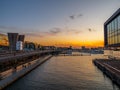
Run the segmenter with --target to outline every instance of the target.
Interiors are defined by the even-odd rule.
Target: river
[[[50,59],[28,74],[6,88],[5,90],[120,90],[116,85],[112,83],[110,79],[108,78],[96,67],[94,65],[92,62],[93,57],[94,58],[98,58],[105,57],[102,55],[93,55],[91,56],[55,56]]]

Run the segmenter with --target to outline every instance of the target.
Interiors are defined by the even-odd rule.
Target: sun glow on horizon
[[[93,31],[85,30],[81,32],[79,28],[78,28],[74,30],[69,29],[69,31],[63,29],[63,30],[58,29],[55,31],[50,32],[46,33],[37,33],[38,36],[32,35],[26,35],[26,39],[24,40],[29,41],[31,41],[42,45],[49,46],[65,47],[71,46],[76,47],[86,46],[87,47],[103,47],[104,45],[104,40],[101,32],[103,31],[102,28],[99,30],[99,29],[97,31]],[[99,26],[98,29],[99,27],[100,28]]]
[[[30,37],[28,38],[27,36],[26,41],[31,41],[42,45],[49,46],[65,47],[71,46],[75,47],[79,47],[78,48],[82,46],[91,47],[103,47],[104,45],[104,41],[102,40],[81,40],[73,38],[73,39],[62,37],[61,38],[57,37],[55,39],[55,37],[41,38],[34,38]]]

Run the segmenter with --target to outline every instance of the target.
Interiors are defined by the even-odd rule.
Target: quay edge
[[[41,60],[40,60],[36,63],[28,67],[21,70],[22,71],[17,72],[13,75],[9,76],[6,78],[0,81],[0,90],[4,89],[5,88],[17,80],[21,78],[25,75],[32,71],[33,70],[46,61],[52,57],[52,55],[48,55],[50,56],[47,56]]]
[[[111,70],[111,68],[107,67],[105,64],[105,62],[109,62],[111,60],[104,60],[98,59],[94,59],[93,61],[94,65],[98,67],[102,72],[112,80],[112,82],[116,83],[119,87],[120,89],[120,74],[119,74],[115,72],[117,71]]]

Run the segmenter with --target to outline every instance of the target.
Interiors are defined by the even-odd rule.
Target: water
[[[52,58],[34,70],[28,74],[11,85],[6,88],[6,90],[120,90],[116,85],[112,83],[110,79],[105,76],[98,68],[93,65],[92,60],[92,59],[97,57],[101,57],[101,55],[94,55],[90,56],[57,56]]]

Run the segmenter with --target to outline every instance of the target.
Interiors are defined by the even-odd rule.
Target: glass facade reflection
[[[120,43],[120,14],[119,16],[112,20],[107,26],[107,32],[108,44],[110,45],[111,44],[115,44]]]
[[[4,46],[8,46],[8,39],[6,35],[0,33],[0,45]]]
[[[104,30],[105,28],[104,32],[105,36],[104,34],[105,38],[104,41],[105,39],[105,46],[120,46],[120,8],[117,12],[117,14],[115,13],[117,15],[112,14],[114,15],[109,19],[108,19],[104,25]]]

